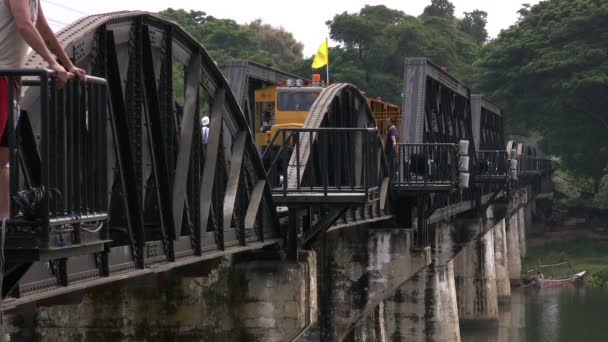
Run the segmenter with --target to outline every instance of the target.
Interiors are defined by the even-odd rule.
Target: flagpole
[[[326,84],[329,85],[329,52],[328,39],[326,38],[327,56],[326,74]]]

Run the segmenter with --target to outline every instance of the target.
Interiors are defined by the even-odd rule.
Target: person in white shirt
[[[201,120],[201,133],[202,143],[203,145],[207,145],[209,136],[209,120],[208,116],[204,116]]]
[[[260,132],[265,133],[271,130],[272,126],[272,116],[270,112],[268,111],[266,111],[263,115],[263,119],[262,124],[260,130]]]
[[[39,0],[0,0],[0,69],[10,69],[23,68],[26,60],[28,50],[30,47],[35,51],[48,63],[48,67],[55,72],[57,88],[62,88],[73,74],[81,80],[85,80],[86,72],[74,65],[62,47],[49,25],[45,17]],[[17,79],[0,78],[0,217],[8,217],[10,205],[8,154],[7,130],[13,128],[8,128],[8,96],[10,87],[14,87],[18,94],[20,85]]]

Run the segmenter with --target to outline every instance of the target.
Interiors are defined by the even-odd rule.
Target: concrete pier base
[[[235,255],[192,265],[160,274],[141,277],[103,287],[89,289],[84,293],[58,298],[56,302],[49,301],[29,305],[9,314],[8,319],[10,326],[4,331],[10,334],[13,341],[74,341],[91,342],[114,341],[287,341],[317,318],[316,293],[317,260],[314,252],[304,252],[298,263],[287,263],[274,260],[252,260],[239,260]]]
[[[526,218],[525,211],[524,207],[522,207],[518,210],[517,214],[519,237],[520,253],[521,257],[525,257],[527,253],[526,242]]]
[[[492,230],[489,230],[476,241],[466,246],[455,258],[455,278],[458,306],[459,317],[461,321],[498,320],[498,307],[494,245],[494,234]]]
[[[506,231],[506,223],[503,218],[492,230],[494,235],[494,250],[495,258],[496,280],[496,284],[497,294],[499,302],[503,302],[509,299],[511,294],[510,280],[509,276],[507,238]]]
[[[439,269],[428,267],[414,277],[403,286],[389,299],[385,303],[386,313],[385,317],[388,341],[417,341],[421,342],[434,341],[460,341],[460,335],[458,309],[456,299],[456,289],[454,279],[454,268],[452,262],[448,262],[445,266]]]
[[[431,263],[431,248],[413,249],[412,242],[412,231],[400,229],[362,228],[346,230],[335,230],[327,232],[323,240],[314,245],[318,258],[319,279],[318,294],[320,311],[317,326],[309,330],[301,340],[312,341],[318,336],[321,341],[342,341],[348,336],[372,336],[371,327],[379,325],[373,318],[378,306],[414,275]]]
[[[517,284],[521,283],[521,260],[520,243],[518,221],[518,215],[514,214],[509,218],[507,220],[506,231],[507,239],[507,249],[508,265],[509,277],[511,284]]]

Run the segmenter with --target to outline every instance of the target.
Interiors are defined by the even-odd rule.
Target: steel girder
[[[246,120],[224,77],[206,51],[195,39],[174,23],[154,14],[142,12],[118,12],[85,17],[57,33],[59,40],[76,64],[92,75],[108,79],[110,98],[107,140],[108,177],[107,194],[110,205],[110,238],[114,241],[101,253],[72,256],[61,261],[39,262],[13,273],[21,275],[12,303],[21,303],[149,272],[151,266],[167,269],[218,255],[256,248],[279,241],[279,226],[269,186]],[[40,137],[40,112],[35,105],[39,98],[38,90],[31,88],[26,90],[22,105],[31,121],[32,136]],[[210,108],[210,134],[207,146],[202,144],[199,122],[202,108]],[[27,67],[46,67],[41,57],[34,53],[28,57]]]
[[[466,140],[473,141],[470,101],[471,97],[470,90],[466,85],[445,72],[425,58],[407,58],[405,68],[405,78],[402,112],[403,117],[401,131],[401,143],[456,143],[460,140]]]
[[[471,101],[473,133],[476,151],[487,150],[505,150],[506,146],[504,138],[503,117],[501,109],[496,105],[487,99],[480,95],[472,95]]]
[[[376,149],[378,148],[377,159],[371,160],[362,159],[365,154],[361,151],[363,144],[359,137],[344,146],[337,146],[343,142],[320,141],[315,133],[299,135],[299,145],[303,147],[298,153],[292,153],[288,165],[286,182],[291,189],[299,184],[305,186],[302,182],[306,179],[318,179],[345,166],[336,161],[329,160],[328,165],[320,165],[319,161],[326,158],[321,158],[323,148],[317,144],[329,144],[328,148],[339,149],[354,166],[353,175],[354,179],[363,179],[364,164],[375,163],[377,167],[371,168],[377,172],[373,177],[379,185],[378,195],[364,205],[351,207],[347,205],[337,203],[330,206],[310,206],[304,216],[305,227],[300,235],[299,244],[304,247],[310,246],[319,235],[332,226],[337,227],[356,224],[366,221],[390,218],[388,166],[382,148],[381,138],[378,134]],[[350,84],[338,83],[325,88],[313,104],[302,128],[307,129],[330,128],[373,128],[377,127],[375,120],[365,98],[358,88]],[[293,165],[300,165],[299,172]]]

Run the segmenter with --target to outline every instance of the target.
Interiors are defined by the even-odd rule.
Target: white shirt
[[[0,0],[0,69],[22,68],[25,63],[29,47],[18,30],[15,19],[7,4],[7,0]],[[30,4],[30,11],[32,23],[36,23],[38,15],[38,10],[39,4],[38,0],[29,0]]]
[[[209,127],[205,126],[203,126],[201,131],[202,143],[204,145],[206,145],[208,143],[209,131]]]

